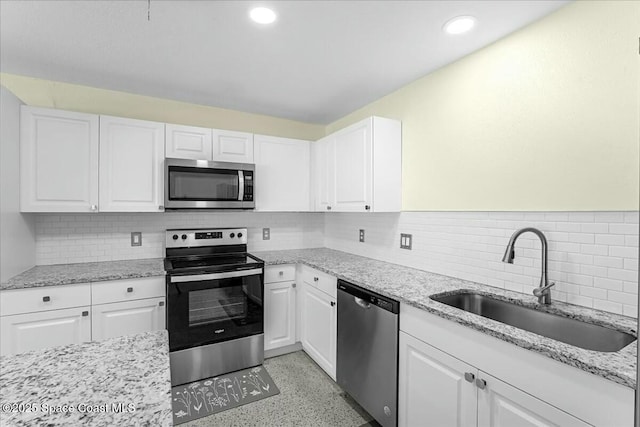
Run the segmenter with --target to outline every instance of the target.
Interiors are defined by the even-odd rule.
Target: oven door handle
[[[262,274],[263,270],[262,268],[253,269],[218,273],[214,273],[193,275],[175,276],[171,276],[170,279],[171,283],[179,283],[201,281],[222,279],[249,276],[255,275]]]

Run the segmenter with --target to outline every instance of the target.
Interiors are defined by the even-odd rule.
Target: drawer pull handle
[[[159,301],[159,306],[164,306],[165,304],[164,300],[163,302],[162,300],[160,303]]]
[[[481,379],[476,379],[475,381],[478,388],[482,390],[485,389],[487,384],[485,380]]]
[[[335,301],[331,301],[330,304],[333,308],[336,304],[336,302]]]
[[[284,272],[283,271],[279,271],[279,276],[283,276],[284,274]]]
[[[50,296],[45,296],[42,298],[43,302],[49,302],[51,300]]]
[[[82,314],[83,317],[85,317],[89,315],[89,312],[87,311],[83,311]]]
[[[313,278],[314,282],[316,282],[320,279],[317,277],[315,277]]]
[[[475,378],[475,376],[474,374],[470,372],[466,372],[464,375],[465,380],[470,383],[473,383]]]
[[[128,287],[127,290],[128,294],[129,293],[133,292],[133,288],[132,287]]]

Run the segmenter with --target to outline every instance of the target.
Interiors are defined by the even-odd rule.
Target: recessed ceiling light
[[[276,20],[276,16],[275,12],[270,9],[263,7],[258,7],[250,10],[250,15],[251,19],[257,23],[264,24],[268,24],[272,23]]]
[[[476,20],[473,16],[458,16],[448,21],[443,27],[444,31],[450,34],[461,34],[469,31],[475,26]]]

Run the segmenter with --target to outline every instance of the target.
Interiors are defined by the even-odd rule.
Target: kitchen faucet
[[[547,241],[544,235],[540,230],[531,227],[527,227],[514,232],[509,241],[504,255],[501,261],[512,264],[515,257],[514,245],[520,235],[526,232],[531,232],[538,236],[541,242],[541,265],[541,273],[540,286],[532,291],[534,296],[538,297],[539,304],[551,304],[551,299],[550,288],[556,284],[553,282],[549,283],[547,276]]]

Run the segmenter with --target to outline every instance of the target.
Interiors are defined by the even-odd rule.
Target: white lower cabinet
[[[572,427],[587,426],[590,425],[488,374],[401,331],[400,337],[399,390],[399,426],[424,426],[427,419],[429,425],[440,426],[476,426],[488,427],[563,426]]]
[[[295,282],[295,265],[285,265],[283,266],[266,266],[265,271],[264,302],[264,350],[270,350],[295,344],[296,340],[296,293],[297,286]]]
[[[113,337],[164,329],[166,320],[165,292],[164,277],[149,277],[145,278],[95,282],[71,285],[38,287],[26,289],[0,291],[0,354],[5,355],[68,344],[102,340]]]
[[[399,426],[473,426],[486,427],[555,426],[582,427],[587,426],[620,427],[633,425],[634,390],[483,333],[410,306],[400,305],[399,371]]]
[[[471,426],[476,424],[477,402],[475,385],[467,382],[464,377],[465,373],[474,370],[471,366],[438,350],[431,346],[401,331],[399,339],[399,408],[398,413],[400,426],[416,426],[425,425],[426,421],[432,426]]]
[[[164,297],[158,298],[150,298],[139,300],[97,305],[93,306],[92,317],[92,339],[95,341],[120,336],[165,329],[165,320],[166,310]]]
[[[304,350],[332,379],[336,380],[337,340],[337,278],[304,265],[300,265],[297,274],[297,281],[299,285],[300,323],[300,340]]]
[[[74,344],[91,341],[91,327],[90,306],[71,308],[5,316],[0,318],[0,355],[7,355],[61,345]]]

